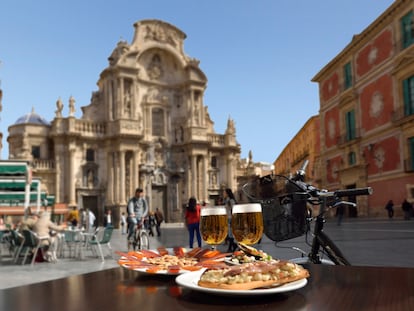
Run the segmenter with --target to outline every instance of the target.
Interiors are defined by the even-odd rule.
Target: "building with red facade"
[[[404,199],[414,202],[414,2],[410,0],[397,0],[392,5],[361,33],[353,37],[351,42],[311,80],[318,83],[320,100],[320,139],[321,183],[328,189],[362,187],[371,186],[374,190],[374,194],[368,197],[350,198],[358,202],[358,209],[348,209],[348,216],[380,216],[386,213],[384,206],[389,199],[394,200],[397,216],[402,213],[400,205]]]

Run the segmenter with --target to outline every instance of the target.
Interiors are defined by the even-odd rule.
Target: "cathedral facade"
[[[118,218],[137,187],[143,188],[152,211],[158,208],[163,211],[167,222],[182,221],[182,208],[190,196],[195,196],[198,200],[214,202],[220,195],[223,187],[237,189],[236,170],[240,155],[240,146],[237,142],[234,122],[230,117],[224,134],[215,133],[212,120],[203,101],[208,79],[199,67],[199,61],[186,55],[184,51],[185,34],[174,26],[160,20],[144,20],[134,24],[135,32],[131,43],[120,41],[109,57],[109,65],[101,73],[97,84],[99,89],[93,93],[89,104],[80,108],[82,113],[80,118],[75,117],[77,103],[73,97],[69,98],[67,108],[60,98],[56,102],[55,118],[49,123],[33,111],[9,127],[9,159],[29,160],[32,164],[34,176],[42,178],[43,190],[55,196],[56,206],[90,208],[101,221],[105,209],[111,209]]]

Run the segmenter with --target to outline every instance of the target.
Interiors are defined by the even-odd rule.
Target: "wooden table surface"
[[[295,291],[261,296],[218,296],[183,288],[177,285],[174,277],[154,275],[154,276],[141,275],[137,272],[121,268],[117,268],[14,288],[0,290],[0,310],[32,310],[94,310],[98,311],[105,310],[118,311],[137,310],[141,311],[150,310],[195,310],[199,311],[208,310],[246,310],[250,311],[261,310],[313,310],[317,311],[330,310],[399,310],[403,311],[414,310],[414,268],[396,268],[311,265],[305,267],[309,269],[311,275],[306,286]]]

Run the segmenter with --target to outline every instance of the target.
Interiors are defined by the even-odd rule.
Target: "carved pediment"
[[[351,88],[341,94],[339,100],[339,105],[340,107],[344,106],[349,103],[353,101],[357,100],[357,95],[355,91]]]
[[[412,46],[403,52],[394,59],[394,68],[392,72],[394,74],[399,71],[404,69],[409,65],[411,65],[414,61],[414,45],[412,45]]]

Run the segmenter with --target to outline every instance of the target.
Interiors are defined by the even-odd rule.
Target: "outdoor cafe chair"
[[[23,230],[22,234],[24,239],[22,245],[21,245],[19,254],[19,256],[22,251],[26,251],[24,253],[24,257],[22,263],[22,265],[24,265],[28,256],[31,251],[32,254],[32,258],[31,265],[33,265],[36,259],[39,250],[42,246],[42,242],[45,240],[49,239],[49,236],[42,236],[44,237],[39,236],[34,232],[30,230]]]
[[[63,232],[63,241],[62,241],[64,245],[63,247],[67,249],[69,253],[69,257],[76,257],[78,254],[81,258],[82,252],[82,241],[83,237],[81,231],[79,230],[72,230],[68,229]]]
[[[105,260],[102,248],[102,246],[107,246],[110,255],[112,258],[112,249],[110,244],[112,236],[113,231],[113,227],[106,227],[103,232],[102,236],[99,239],[98,234],[95,234],[93,238],[89,240],[88,239],[88,244],[93,248],[91,249],[97,248],[102,259],[103,262]]]

